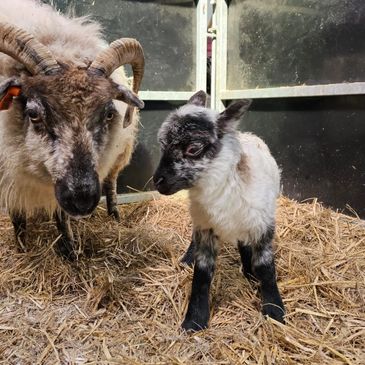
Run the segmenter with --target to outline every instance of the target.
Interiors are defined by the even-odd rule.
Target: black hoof
[[[75,261],[77,257],[76,256],[72,242],[68,240],[63,240],[62,238],[56,243],[56,247],[55,249],[57,254],[61,257],[71,262]]]
[[[246,279],[251,282],[256,282],[258,281],[251,269],[244,269],[242,265],[241,268],[241,272]]]
[[[189,307],[188,311],[182,324],[182,327],[185,331],[190,332],[196,332],[207,328],[208,327],[209,315],[209,310],[205,310],[201,308],[199,309],[195,308],[195,310],[190,307]],[[191,314],[194,313],[194,315]]]
[[[208,326],[208,321],[193,320],[189,319],[185,319],[182,324],[181,327],[187,332],[197,332],[206,329]]]
[[[266,315],[275,320],[284,324],[285,322],[284,318],[285,312],[284,310],[281,306],[269,303],[267,303],[263,305],[262,311],[263,315]]]
[[[193,267],[194,261],[194,256],[192,252],[187,251],[181,259],[180,262],[180,264],[184,266]]]
[[[109,211],[109,215],[113,217],[115,221],[117,221],[119,223],[121,219],[120,216],[119,210],[118,210],[117,206],[115,206]]]
[[[194,259],[195,243],[196,242],[192,241],[182,258],[181,257],[180,263],[187,266],[192,267],[194,263]]]

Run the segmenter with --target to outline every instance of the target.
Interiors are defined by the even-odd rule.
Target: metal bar
[[[210,30],[209,28],[210,35],[212,38],[212,45],[211,68],[211,84],[210,88],[211,92],[210,106],[211,108],[215,108],[216,103],[217,89],[216,84],[217,56],[216,31],[217,23],[216,0],[210,0],[210,3],[212,7],[213,12],[212,15],[212,25]]]
[[[194,93],[194,91],[152,91],[146,90],[148,91],[140,91],[139,94],[142,100],[159,101],[184,101],[189,99]]]
[[[197,5],[196,14],[197,27],[196,40],[196,90],[206,90],[207,80],[207,26],[208,0],[199,0]]]
[[[156,191],[150,191],[148,192],[128,193],[122,194],[118,194],[117,197],[117,203],[118,205],[123,204],[133,203],[137,202],[146,201],[157,199],[158,199],[162,196]],[[102,197],[100,202],[105,205],[106,201],[105,197]]]
[[[216,18],[216,33],[217,35],[215,53],[216,53],[215,76],[215,104],[212,106],[218,111],[222,111],[225,107],[221,98],[220,97],[220,90],[226,90],[227,70],[227,40],[228,26],[227,22],[228,14],[228,8],[226,0],[217,0],[216,10],[215,14]]]
[[[224,90],[219,93],[219,98],[223,100],[230,100],[244,98],[274,98],[297,97],[333,96],[338,95],[354,95],[365,94],[365,82],[355,82],[353,83],[340,83],[320,85],[289,86],[283,87],[266,88],[258,89],[227,90]]]

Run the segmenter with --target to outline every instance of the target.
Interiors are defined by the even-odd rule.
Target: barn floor
[[[79,239],[79,260],[71,265],[57,257],[52,247],[57,234],[53,223],[33,222],[30,226],[30,251],[25,254],[16,253],[11,224],[6,216],[0,216],[0,364],[249,364],[365,364],[365,222],[323,208],[316,201],[300,204],[285,198],[280,198],[276,244],[276,258],[280,289],[287,309],[286,326],[262,317],[256,288],[243,278],[239,270],[239,257],[235,247],[222,247],[212,293],[212,317],[209,329],[191,336],[180,331],[179,327],[186,309],[193,270],[179,267],[179,258],[188,245],[191,228],[184,195],[173,198],[121,206],[122,221],[119,225],[107,217],[104,209],[100,206],[92,218],[74,223]]]

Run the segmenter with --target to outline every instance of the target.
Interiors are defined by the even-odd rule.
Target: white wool
[[[70,18],[63,16],[54,10],[51,6],[43,4],[35,0],[0,0],[0,21],[5,21],[21,28],[34,35],[38,41],[47,46],[55,58],[66,63],[71,61],[78,62],[82,65],[86,61],[93,60],[95,56],[106,44],[101,37],[101,28],[99,24],[91,21],[86,17],[74,18]],[[0,65],[3,61],[3,58],[13,63],[14,61],[8,56],[1,54],[0,61]]]
[[[99,24],[91,21],[86,17],[80,18],[68,18],[55,11],[51,6],[45,5],[35,0],[0,0],[0,20],[16,25],[34,35],[37,40],[46,45],[56,59],[64,63],[72,63],[78,65],[87,65],[107,45],[101,36],[101,28]],[[21,131],[23,120],[22,113],[13,107],[7,112],[0,112],[0,207],[8,211],[17,210],[22,210],[31,215],[42,209],[51,214],[58,206],[55,196],[53,181],[44,181],[35,173],[36,169],[32,167],[35,163],[28,154]],[[135,140],[135,135],[138,123],[138,116],[136,112],[131,125],[123,129],[123,121],[127,106],[124,102],[114,101],[115,105],[121,117],[119,122],[114,128],[111,139],[104,153],[101,157],[98,170],[101,183],[122,155],[125,166],[129,163]],[[24,66],[5,54],[0,53],[0,78],[12,76],[10,72],[14,72],[14,64],[20,73],[24,71]],[[117,83],[129,86],[129,82],[122,67],[113,72],[112,79]]]
[[[212,161],[209,167],[198,181],[197,185],[189,190],[190,202],[190,208],[194,227],[198,229],[207,229],[212,228],[221,240],[235,243],[239,240],[247,244],[255,242],[273,226],[275,219],[276,200],[280,190],[280,171],[266,144],[259,138],[253,134],[236,132],[226,134],[222,139],[222,149]],[[241,158],[245,163],[243,171],[238,168]]]
[[[118,100],[114,100],[114,104],[118,112],[121,116],[119,123],[113,128],[115,128],[111,136],[112,137],[103,155],[100,160],[98,171],[100,179],[104,180],[110,170],[120,155],[128,152],[126,151],[133,151],[135,142],[139,118],[139,114],[135,112],[132,123],[126,128],[123,127],[123,121],[127,106],[126,104]],[[110,76],[117,84],[128,85],[129,83],[125,75],[123,67],[120,67]],[[129,164],[130,155],[127,159]]]
[[[175,112],[176,116],[181,117],[185,117],[183,116],[189,115],[189,117],[195,117],[199,119],[200,116],[203,115],[208,119],[212,121],[216,120],[218,116],[219,113],[213,110],[214,109],[209,109],[202,106],[198,106],[194,104],[191,104],[187,103],[182,106]]]

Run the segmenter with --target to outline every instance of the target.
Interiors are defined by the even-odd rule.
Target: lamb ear
[[[219,114],[217,122],[218,128],[222,133],[226,133],[232,131],[236,129],[241,117],[243,116],[250,106],[253,100],[247,99],[243,99],[232,103],[221,113]]]
[[[206,91],[201,90],[197,92],[188,100],[188,104],[193,104],[199,106],[205,107],[206,106],[206,102],[207,96],[205,92]]]
[[[0,86],[0,111],[9,109],[12,103],[13,98],[20,95],[21,93],[21,85],[20,81],[15,78],[10,78],[2,83]]]

